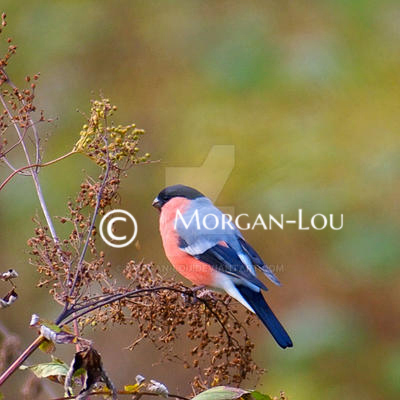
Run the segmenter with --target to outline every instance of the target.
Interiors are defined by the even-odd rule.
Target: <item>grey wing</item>
[[[215,249],[221,250],[219,244],[224,241],[236,254],[239,260],[241,266],[245,266],[250,274],[255,275],[254,265],[258,267],[274,284],[280,285],[279,280],[268,267],[257,253],[244,239],[240,232],[232,222],[227,222],[227,217],[217,208],[212,203],[208,198],[202,197],[192,201],[191,205],[181,217],[175,219],[175,228],[180,238],[179,247],[187,253],[198,258],[202,255],[209,251],[215,257]]]
[[[226,216],[217,208],[216,208],[208,198],[202,197],[192,201],[191,206],[184,212],[182,216],[177,216],[175,222],[175,228],[179,235],[180,239],[180,248],[189,254],[195,256],[203,253],[220,242],[224,241],[238,249],[240,248],[239,239],[243,237],[233,223],[228,221]]]

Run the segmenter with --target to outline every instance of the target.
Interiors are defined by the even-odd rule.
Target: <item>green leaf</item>
[[[263,394],[257,391],[253,391],[252,393],[251,391],[251,395],[254,400],[272,400],[272,398],[268,395]]]
[[[55,344],[51,341],[46,339],[40,344],[39,349],[42,351],[48,354],[49,354],[55,351]]]
[[[60,332],[61,332],[61,328],[57,325],[53,323],[45,321],[43,321],[42,325],[45,326],[50,329],[57,333]]]
[[[62,376],[66,376],[69,370],[69,366],[59,359],[53,358],[52,362],[47,363],[43,363],[30,366],[25,366],[23,365],[19,368],[23,370],[27,369],[31,370],[38,378],[46,378]]]
[[[207,390],[194,397],[192,400],[233,400],[240,399],[244,395],[251,393],[242,389],[224,386],[218,386]]]

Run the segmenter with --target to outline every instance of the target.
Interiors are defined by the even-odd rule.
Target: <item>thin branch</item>
[[[44,198],[37,172],[33,167],[31,170],[32,176],[38,197],[41,207],[54,241],[59,244],[59,239],[57,235],[50,215]],[[28,164],[30,165],[32,164],[23,136],[19,127],[7,105],[7,104],[1,91],[0,94],[0,101],[5,109],[8,116],[12,122],[19,138]],[[6,78],[8,83],[12,86],[13,84],[8,76],[2,68],[0,70]]]
[[[0,192],[8,182],[17,174],[27,169],[46,167],[64,159],[76,153],[76,152],[77,151],[73,150],[61,156],[48,162],[41,164],[33,164],[22,167],[18,169],[17,169],[6,178],[0,186]]]
[[[231,344],[232,338],[224,324],[221,320],[218,314],[213,311],[211,307],[206,300],[203,303],[207,309],[211,312],[221,326],[227,336],[228,339],[228,343]]]
[[[30,174],[23,173],[19,171],[18,170],[17,168],[12,165],[10,161],[6,158],[4,154],[0,154],[0,160],[3,161],[16,175],[17,173],[19,174],[27,176],[30,176]]]
[[[45,339],[45,337],[41,335],[40,334],[24,351],[7,369],[0,377],[0,386],[10,377],[29,356],[36,350]]]
[[[23,135],[21,139],[18,139],[18,141],[8,148],[5,152],[0,155],[0,157],[3,157],[13,150],[13,149],[19,145],[24,138],[27,132],[28,132],[29,126],[25,128],[24,131]]]
[[[178,289],[174,287],[161,286],[149,288],[136,289],[129,292],[117,294],[106,296],[102,299],[91,302],[91,301],[77,308],[70,309],[69,311],[60,322],[61,323],[64,319],[68,317],[73,313],[75,313],[74,316],[62,324],[67,325],[72,322],[76,319],[88,313],[107,305],[123,299],[128,298],[138,297],[145,293],[158,292],[156,291],[167,290],[174,291],[179,293],[189,295],[188,291]],[[205,299],[198,299],[204,301],[204,300]],[[80,314],[79,311],[83,311]]]
[[[93,229],[99,212],[100,204],[103,192],[106,185],[110,170],[111,163],[110,162],[109,153],[107,150],[106,155],[106,168],[103,180],[98,192],[96,200],[96,204],[86,239],[77,265],[76,272],[74,277],[73,282],[68,295],[70,297],[72,296],[76,286],[79,275],[82,271],[83,263],[89,244]],[[108,148],[108,142],[106,136],[104,136],[105,147]],[[107,115],[105,111],[104,116],[105,126],[107,126]],[[68,271],[68,278],[67,282],[69,283],[70,274]],[[63,310],[64,313],[67,310]]]
[[[36,147],[36,159],[35,164],[40,164],[41,159],[40,156],[40,140],[38,131],[35,124],[30,115],[30,111],[27,111],[28,116],[28,120],[31,124],[32,130],[34,134]],[[19,91],[17,87],[10,79],[4,68],[0,69],[6,80],[7,82],[11,87],[14,91]],[[26,103],[24,99],[22,99],[22,104],[26,107]],[[36,171],[37,173],[37,169],[36,167]]]
[[[143,392],[133,393],[128,391],[120,390],[122,391],[117,391],[117,394],[122,395],[129,395],[133,396],[137,395],[144,396],[162,397],[166,397],[160,394],[149,392]],[[175,394],[168,394],[167,398],[173,398],[181,400],[190,400],[189,398]],[[104,391],[96,391],[89,394],[89,396],[106,395],[110,395],[110,391]],[[70,400],[75,399],[78,395],[75,396],[63,397],[52,400]]]
[[[41,334],[34,340],[12,364],[4,372],[0,377],[0,387],[19,367],[40,345],[45,339]],[[32,177],[40,204],[48,226],[54,241],[58,246],[59,242],[59,239],[57,235],[49,212],[43,194],[37,172],[34,167],[30,167]],[[8,107],[2,92],[0,90],[0,101],[4,108],[8,116],[12,122],[17,134],[28,164],[31,165],[32,163],[24,140],[26,131],[22,134],[19,126]],[[2,67],[0,70],[6,79],[6,81],[11,87],[15,87]],[[32,122],[37,145],[37,160],[39,159],[38,154],[39,150],[38,146],[39,140],[36,128]]]
[[[108,157],[108,151],[107,154],[107,165],[103,180],[97,196],[95,209],[93,214],[91,222],[85,242],[78,262],[76,271],[71,288],[70,287],[69,297],[71,297],[76,286],[79,275],[82,271],[83,263],[89,244],[89,243],[99,210],[103,191],[106,185],[110,169],[110,163]],[[107,142],[105,138],[106,145],[107,147]]]
[[[216,319],[221,326],[227,336],[229,342],[233,340],[236,341],[229,333],[219,316],[212,308],[205,299],[196,296],[191,289],[179,289],[175,287],[165,286],[159,286],[157,287],[136,289],[130,292],[107,296],[103,299],[92,302],[77,308],[72,307],[69,311],[67,311],[62,319],[56,321],[59,324],[73,313],[74,315],[62,324],[67,325],[81,317],[104,306],[126,298],[140,297],[144,293],[150,293],[165,290],[172,291],[193,297],[204,304],[205,306]]]

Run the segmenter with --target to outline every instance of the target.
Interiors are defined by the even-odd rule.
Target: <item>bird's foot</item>
[[[210,300],[215,301],[216,299],[212,290],[205,288],[197,292],[196,297],[198,299],[206,300]]]
[[[209,299],[211,300],[215,300],[214,296],[212,291],[208,289],[205,285],[199,285],[188,289],[187,294],[182,294],[183,299],[184,298],[185,302],[193,304],[197,303],[200,299],[205,300]]]
[[[191,288],[191,290],[194,301],[197,301],[198,299],[207,300],[215,300],[215,298],[212,290],[208,289],[205,285],[200,285],[202,286],[198,286]]]

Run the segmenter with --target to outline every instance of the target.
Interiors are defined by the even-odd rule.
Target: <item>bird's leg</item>
[[[200,285],[198,286],[197,286],[190,288],[191,292],[194,294],[199,291],[207,287],[204,285]]]

